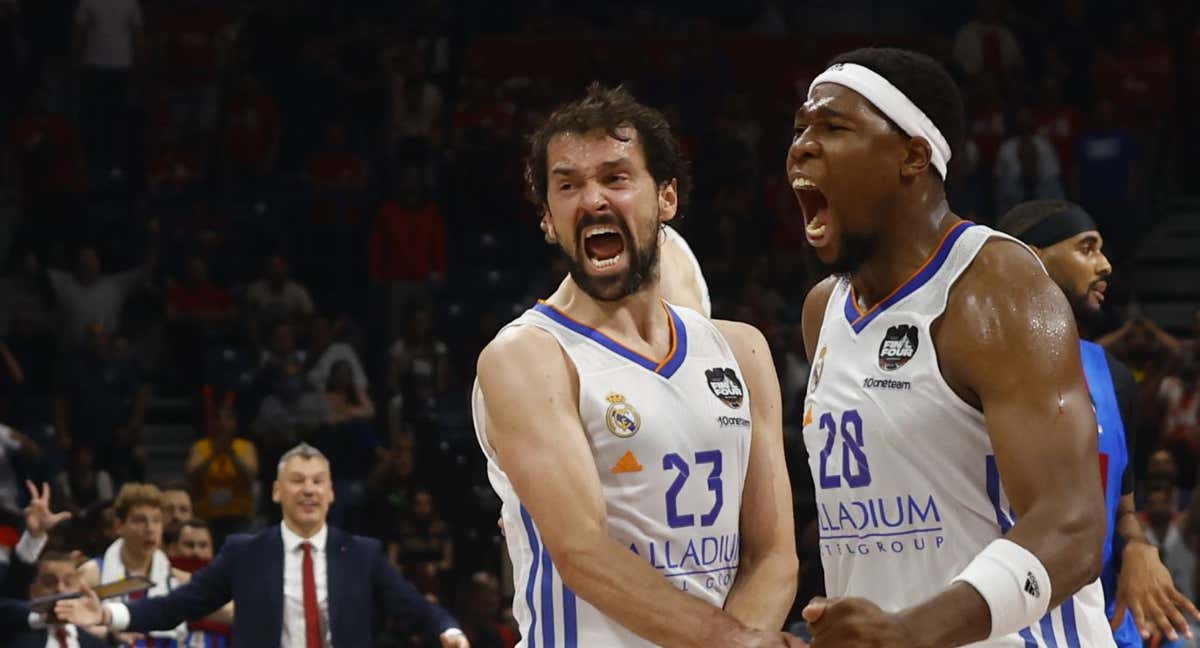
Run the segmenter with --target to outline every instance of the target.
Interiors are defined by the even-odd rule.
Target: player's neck
[[[602,301],[592,298],[576,286],[573,281],[567,281],[551,298],[546,301],[579,322],[601,331],[606,335],[628,345],[644,347],[638,351],[662,351],[652,357],[665,355],[670,345],[669,323],[663,300],[656,280],[636,293],[618,301]]]
[[[153,558],[153,551],[139,551],[134,549],[127,543],[122,545],[120,554],[122,562],[126,571],[131,574],[147,575]]]
[[[943,194],[939,193],[917,201],[913,204],[901,204],[881,221],[888,224],[879,234],[874,255],[851,274],[850,278],[862,307],[869,308],[880,302],[911,277],[937,249],[948,229],[960,219],[951,212]]]

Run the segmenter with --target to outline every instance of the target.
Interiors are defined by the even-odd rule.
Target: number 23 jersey
[[[803,433],[816,492],[819,545],[828,596],[867,598],[889,612],[921,603],[945,588],[983,548],[1011,528],[1016,521],[1001,483],[983,414],[960,399],[943,380],[930,330],[944,310],[950,289],[989,239],[1010,237],[964,220],[948,230],[936,251],[913,276],[875,307],[863,312],[847,278],[836,283],[825,311],[806,396]],[[1112,640],[1103,611],[1103,597],[1097,580],[1033,626],[1013,635],[974,645],[1027,647],[1046,646],[1112,646]],[[1038,352],[1034,349],[1013,349],[1014,354]]]
[[[721,608],[736,576],[739,556],[739,513],[751,442],[750,396],[734,354],[714,324],[690,309],[663,304],[669,318],[672,343],[666,359],[655,360],[642,356],[547,304],[539,303],[507,326],[535,326],[552,334],[578,372],[579,412],[607,508],[609,536],[667,578],[678,589]],[[489,480],[501,499],[507,548],[513,563],[514,594],[513,611],[523,636],[521,646],[541,648],[584,646],[642,647],[652,646],[567,589],[541,538],[538,526],[520,501],[507,475],[496,461],[483,416],[483,396],[476,383],[472,397],[477,438],[487,458]]]

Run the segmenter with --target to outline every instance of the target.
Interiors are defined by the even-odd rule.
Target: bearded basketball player
[[[1070,307],[1033,252],[1011,237],[957,217],[946,203],[947,162],[963,136],[963,108],[956,84],[939,64],[924,55],[897,49],[863,49],[840,55],[813,82],[798,112],[786,167],[804,215],[807,239],[819,260],[835,273],[811,290],[802,310],[805,344],[814,365],[806,398],[804,436],[817,493],[820,544],[828,598],[813,601],[803,610],[817,648],[994,646],[1113,647],[1098,579],[1105,531],[1102,490],[1097,461],[1097,429],[1081,367],[1078,338]]]
[[[503,501],[502,515],[515,578],[514,612],[523,634],[521,646],[800,646],[799,640],[779,632],[796,591],[796,568],[790,489],[783,457],[779,388],[765,339],[752,326],[711,320],[694,310],[662,300],[658,251],[663,224],[674,217],[687,190],[686,167],[662,114],[638,104],[625,90],[592,86],[585,98],[560,107],[532,137],[527,173],[532,199],[547,219],[547,235],[567,257],[572,282],[507,325],[480,355],[473,407],[477,436],[489,463],[489,479]]]
[[[1133,460],[1136,383],[1130,369],[1099,345],[1089,340],[1080,340],[1080,351],[1089,391],[1098,422],[1099,442],[1107,521],[1102,578],[1107,612],[1118,648],[1138,648],[1157,631],[1163,634],[1169,642],[1179,641],[1179,632],[1190,640],[1192,633],[1185,613],[1200,619],[1200,612],[1186,596],[1175,588],[1170,572],[1162,562],[1157,548],[1148,540],[1135,510]],[[1070,301],[1081,334],[1099,318],[1112,267],[1103,251],[1104,239],[1092,217],[1077,204],[1059,200],[1034,200],[1017,205],[1000,219],[997,228],[1021,240],[1037,252],[1051,277]]]

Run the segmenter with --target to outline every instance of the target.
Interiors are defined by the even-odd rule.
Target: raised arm
[[[680,592],[648,564],[608,535],[606,508],[597,471],[578,413],[578,378],[560,348],[549,334],[529,326],[505,331],[485,349],[478,360],[478,379],[486,404],[485,416],[488,437],[500,464],[532,518],[565,584],[603,613],[650,642],[665,646],[783,646],[781,637],[749,629],[731,615],[691,595]]]
[[[777,630],[782,627],[795,598],[799,568],[795,545],[791,489],[784,454],[781,393],[775,368],[767,342],[761,333],[752,326],[735,322],[715,321],[735,354],[751,399],[752,439],[740,513],[740,551],[738,572],[725,604],[725,610],[746,625],[763,630]]]

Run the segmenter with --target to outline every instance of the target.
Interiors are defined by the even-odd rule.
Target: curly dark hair
[[[607,88],[596,81],[588,86],[586,96],[558,107],[529,138],[530,149],[526,159],[525,172],[528,199],[541,210],[547,208],[547,149],[551,138],[562,133],[580,134],[602,129],[612,138],[628,142],[628,137],[618,131],[624,127],[632,127],[637,133],[649,173],[660,188],[674,180],[677,184],[679,213],[684,210],[691,186],[690,168],[666,119],[661,112],[636,101],[632,94],[622,86]]]
[[[839,54],[830,60],[829,65],[840,63],[852,63],[868,68],[883,77],[901,92],[927,116],[941,132],[949,146],[953,155],[960,155],[965,137],[965,114],[963,100],[957,84],[943,65],[927,55],[898,48],[879,48],[867,47]]]

